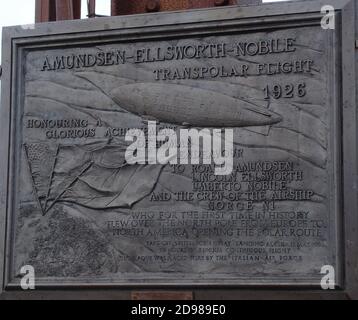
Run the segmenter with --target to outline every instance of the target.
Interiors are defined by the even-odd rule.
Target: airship
[[[111,97],[120,107],[129,112],[139,116],[146,120],[153,120],[164,123],[169,123],[186,126],[201,127],[215,127],[219,128],[228,127],[250,127],[269,126],[278,123],[283,120],[281,116],[265,108],[219,93],[195,87],[175,84],[147,83],[131,83],[133,84],[124,85],[114,89],[110,93]]]

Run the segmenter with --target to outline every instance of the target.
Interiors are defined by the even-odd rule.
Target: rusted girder
[[[73,13],[74,19],[81,19],[81,0],[73,0]]]
[[[81,19],[81,0],[36,0],[36,16],[35,20],[38,24],[38,22],[46,22],[51,21],[62,20]]]
[[[56,20],[73,20],[74,18],[73,1],[71,0],[56,0]]]
[[[96,17],[96,0],[87,0],[88,10],[88,17],[91,18]]]
[[[36,23],[54,21],[56,20],[56,4],[55,0],[36,0],[35,7],[35,19]]]
[[[136,14],[150,12],[167,11],[178,10],[182,10],[213,7],[218,6],[233,5],[241,3],[245,5],[250,4],[256,4],[261,3],[261,0],[112,0],[111,11],[112,15],[121,15]]]
[[[142,13],[163,11],[182,10],[220,6],[240,4],[246,5],[249,4],[257,4],[261,3],[261,0],[112,0],[111,7],[111,11],[112,15],[125,15]],[[36,0],[36,22],[43,22],[61,20],[81,19],[81,0]],[[88,17],[96,17],[95,10],[96,0],[88,0]]]

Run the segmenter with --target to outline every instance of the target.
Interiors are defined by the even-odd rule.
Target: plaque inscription
[[[37,49],[26,52],[23,74],[24,97],[20,109],[19,130],[17,187],[11,272],[14,283],[20,266],[33,265],[39,283],[66,283],[121,284],[144,283],[195,284],[318,284],[322,265],[336,266],[337,247],[336,238],[336,146],[333,134],[336,130],[333,73],[335,63],[332,51],[332,33],[317,26],[303,26],[272,31],[168,38],[162,40],[122,41],[101,44]],[[149,119],[157,119],[157,129],[229,127],[234,129],[234,171],[228,176],[215,175],[213,165],[127,165],[124,156],[128,143],[123,139],[130,128],[146,128]]]

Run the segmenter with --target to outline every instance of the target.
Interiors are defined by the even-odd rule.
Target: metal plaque
[[[2,115],[2,222],[6,223],[5,288],[19,288],[23,266],[33,266],[37,287],[86,287],[132,285],[200,285],[320,287],[323,266],[334,268],[336,287],[344,287],[344,231],[343,194],[350,188],[342,183],[346,132],[351,116],[343,112],[349,108],[346,73],[341,72],[349,59],[340,47],[348,42],[344,16],[350,1],[336,8],[336,29],[323,29],[319,1],[243,8],[233,7],[183,12],[98,19],[94,21],[45,24],[26,29],[19,27],[4,29],[4,67]],[[124,138],[131,129],[139,129],[149,135],[149,124],[156,134],[165,128],[179,133],[181,129],[233,131],[233,171],[227,175],[216,175],[214,164],[128,164],[124,156],[130,143]]]

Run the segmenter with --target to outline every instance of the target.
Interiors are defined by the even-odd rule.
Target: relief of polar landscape
[[[334,222],[336,218],[334,187],[335,146],[332,136],[335,113],[331,80],[332,62],[329,33],[317,27],[303,28],[221,36],[169,39],[161,41],[120,42],[26,52],[24,71],[24,99],[21,107],[21,129],[17,133],[21,138],[18,148],[19,164],[16,201],[13,217],[15,243],[12,249],[12,277],[14,282],[22,265],[34,265],[38,283],[102,283],[106,284],[139,283],[226,283],[233,284],[278,283],[313,283],[320,278],[320,268],[327,264],[335,266],[336,250]],[[128,165],[123,155],[129,143],[123,140],[127,129],[146,128],[149,120],[157,121],[157,128],[234,128],[234,170],[230,176],[214,176],[213,165]],[[117,51],[127,53],[126,63],[96,64],[90,67],[59,67],[52,71],[54,57]],[[212,44],[213,50],[226,43],[225,52],[215,52],[211,58],[207,50],[197,57],[157,61],[144,54],[153,55],[157,48],[193,46]],[[275,53],[238,55],[234,48],[236,43],[257,42],[268,39],[290,39],[290,49]],[[298,70],[275,73],[274,63],[306,61]],[[154,48],[137,56],[137,64],[133,55],[140,48]],[[273,74],[269,74],[264,64],[272,63]]]

